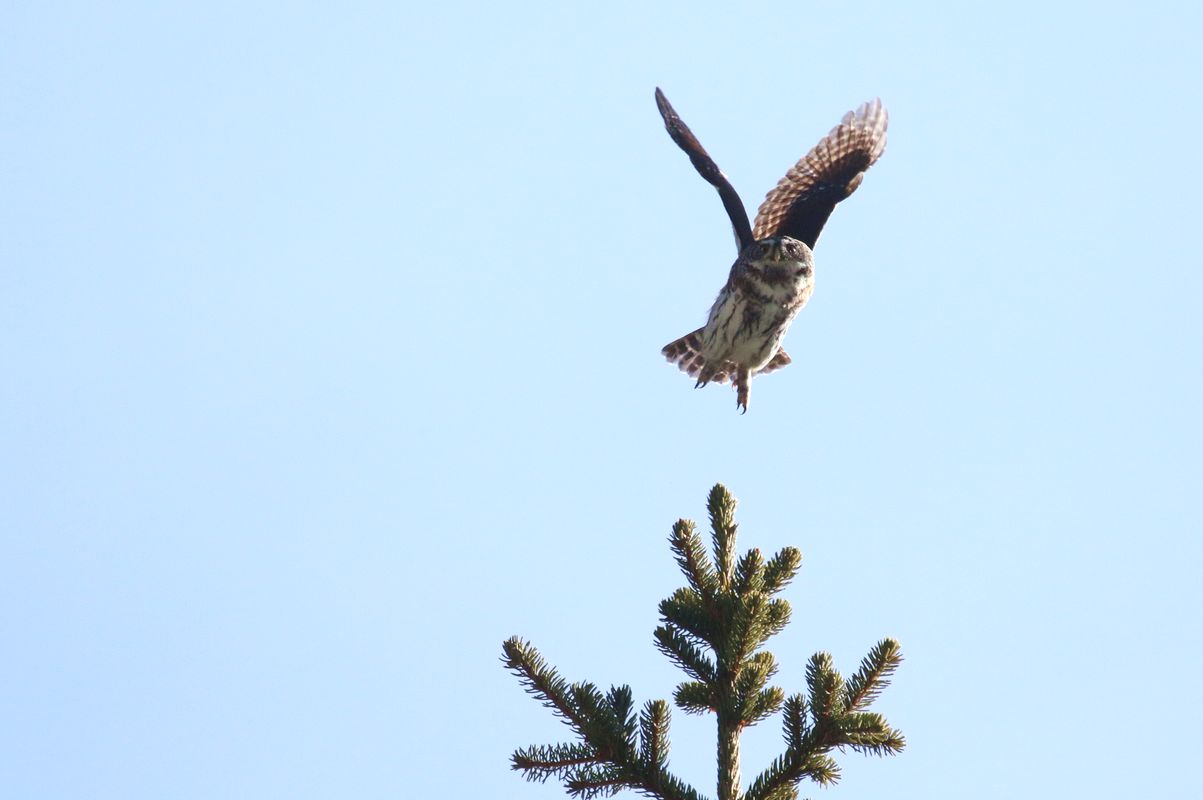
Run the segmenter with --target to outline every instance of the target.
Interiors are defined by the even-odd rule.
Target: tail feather
[[[784,367],[793,362],[784,349],[779,349],[777,353],[770,359],[766,365],[757,371],[757,375],[768,373]]]
[[[727,383],[736,366],[728,361],[717,364],[709,363],[702,354],[701,334],[704,329],[700,328],[663,347],[661,351],[668,361],[676,364],[681,371],[698,380],[698,387],[710,382]]]

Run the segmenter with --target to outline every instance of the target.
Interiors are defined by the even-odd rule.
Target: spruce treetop
[[[788,546],[766,561],[757,548],[736,556],[735,498],[720,483],[711,490],[708,500],[712,551],[708,553],[694,523],[683,518],[674,525],[668,542],[688,584],[659,603],[662,624],[654,630],[655,646],[689,677],[674,690],[674,703],[687,714],[715,713],[718,733],[718,800],[795,800],[803,778],[825,785],[838,781],[840,771],[831,751],[848,749],[877,756],[896,753],[904,747],[904,737],[879,714],[868,710],[903,660],[897,641],[886,638],[872,648],[852,676],[844,680],[825,652],[812,656],[805,669],[806,691],[789,695],[769,682],[779,670],[775,657],[762,646],[791,621],[789,602],[776,597],[796,575],[801,563],[800,551]],[[609,796],[627,788],[662,800],[702,800],[703,796],[668,770],[670,709],[665,700],[650,700],[636,714],[631,687],[622,685],[604,692],[590,682],[569,683],[527,642],[515,636],[503,644],[503,661],[528,691],[571,728],[574,742],[521,748],[512,755],[512,767],[534,781],[561,780],[571,797]],[[782,711],[785,750],[742,791],[739,746],[742,730]]]

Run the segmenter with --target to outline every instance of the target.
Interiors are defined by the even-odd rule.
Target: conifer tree
[[[766,561],[756,548],[736,558],[735,498],[720,484],[708,496],[714,558],[707,553],[693,522],[681,519],[673,527],[669,544],[688,583],[659,604],[662,623],[654,632],[656,647],[690,677],[675,690],[674,703],[687,713],[717,715],[718,800],[795,800],[803,778],[825,785],[836,782],[840,771],[830,752],[837,749],[880,755],[897,753],[904,747],[904,737],[878,714],[868,710],[902,660],[898,642],[885,638],[870,650],[855,673],[845,681],[826,652],[813,655],[805,670],[806,692],[789,695],[769,683],[778,670],[774,656],[760,647],[789,623],[790,605],[775,596],[793,579],[801,563],[800,551],[788,546]],[[630,686],[611,687],[606,693],[589,682],[568,683],[528,642],[514,636],[503,644],[504,662],[526,689],[566,723],[576,737],[574,742],[521,748],[512,755],[512,768],[539,782],[555,776],[573,797],[609,796],[627,788],[663,800],[701,800],[702,795],[668,771],[670,706],[663,700],[648,701],[636,715]],[[782,710],[785,750],[741,792],[739,743],[742,730]]]

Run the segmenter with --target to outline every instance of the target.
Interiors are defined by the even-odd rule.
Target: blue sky
[[[570,678],[633,685],[637,700],[669,696],[680,677],[652,647],[657,602],[681,584],[665,542],[676,517],[703,518],[706,491],[721,480],[740,498],[741,545],[803,550],[792,625],[774,641],[784,689],[800,688],[806,657],[823,648],[847,671],[879,637],[897,636],[908,659],[878,706],[909,738],[897,759],[843,758],[844,782],[810,797],[1184,797],[1194,793],[1201,642],[1201,322],[1199,11],[1187,4],[892,4],[772,3],[731,11],[700,4],[444,4],[408,10],[399,4],[7,3],[0,13],[0,676],[0,794],[16,798],[563,797],[560,787],[528,785],[506,767],[510,751],[566,733],[498,664],[502,639],[523,634]],[[754,209],[767,189],[851,107],[879,95],[891,111],[890,145],[855,196],[836,210],[816,250],[817,290],[785,341],[794,365],[755,382],[746,417],[726,387],[699,389],[659,358],[659,347],[700,324],[735,255],[722,205],[665,135],[651,96],[659,84]],[[674,714],[673,769],[712,796],[713,721]],[[778,751],[777,720],[746,735],[744,776],[755,775]]]

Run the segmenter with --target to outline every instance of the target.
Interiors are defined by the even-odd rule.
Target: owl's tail
[[[700,328],[662,347],[662,353],[668,361],[676,364],[683,372],[697,379],[696,387],[701,387],[712,381],[719,383],[733,382],[737,390],[737,405],[746,412],[752,374],[770,373],[789,364],[793,359],[781,348],[764,366],[755,370],[727,361],[716,363],[708,362],[702,352],[702,333],[704,329]]]
[[[663,347],[661,351],[668,361],[676,364],[681,371],[697,379],[697,386],[703,386],[710,382],[724,383],[729,380],[735,365],[729,362],[710,363],[703,357],[701,335],[704,329],[700,328]]]

